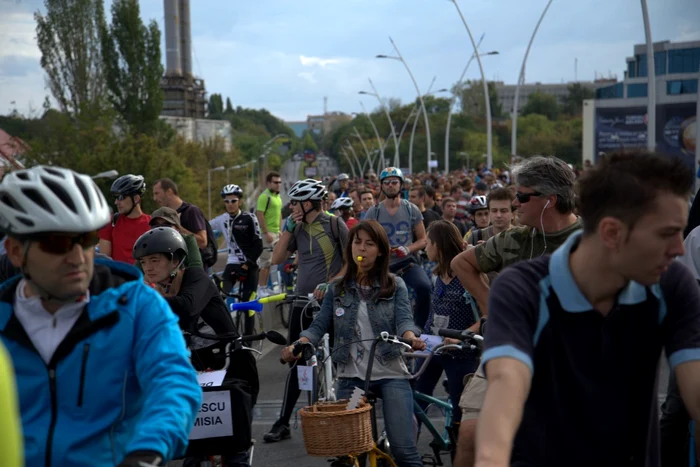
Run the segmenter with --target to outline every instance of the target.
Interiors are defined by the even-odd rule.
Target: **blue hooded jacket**
[[[91,299],[85,310],[56,350],[49,365],[45,364],[13,312],[13,304],[19,277],[8,280],[0,288],[0,337],[10,353],[15,368],[23,428],[26,465],[51,467],[68,466],[116,466],[133,451],[157,451],[167,460],[183,455],[188,442],[188,436],[201,403],[201,391],[175,315],[162,297],[143,283],[141,274],[135,267],[98,258],[89,288]]]

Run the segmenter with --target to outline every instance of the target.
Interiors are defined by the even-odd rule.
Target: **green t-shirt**
[[[18,402],[13,369],[11,359],[5,348],[0,343],[0,424],[3,434],[0,438],[0,464],[4,467],[20,467],[25,464],[23,463],[22,433]]]
[[[263,212],[268,233],[269,232],[276,233],[280,233],[280,224],[282,205],[282,201],[279,193],[275,194],[266,189],[259,197],[257,203],[256,211]]]

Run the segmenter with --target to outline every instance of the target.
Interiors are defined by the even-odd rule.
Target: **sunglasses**
[[[122,201],[127,198],[127,196],[121,195],[115,195],[114,198],[117,201]]]
[[[61,255],[66,254],[71,251],[77,243],[85,250],[95,247],[99,242],[99,235],[97,230],[76,235],[56,234],[50,234],[33,237],[29,240],[36,243],[43,252],[56,255]]]
[[[401,181],[397,180],[385,180],[381,183],[385,186],[394,185],[399,185]]]
[[[527,193],[516,192],[515,196],[519,203],[523,204],[529,202],[531,197],[535,197],[542,196],[542,193],[537,192]]]
[[[295,200],[291,200],[293,201],[290,201],[290,206],[297,206],[295,205],[299,204],[299,202]]]
[[[223,199],[224,203],[229,204],[233,204],[238,203],[239,200],[237,199]]]
[[[272,181],[269,183],[276,184],[280,184],[283,182],[279,181]]]

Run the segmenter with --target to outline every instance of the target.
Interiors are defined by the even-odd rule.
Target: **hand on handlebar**
[[[284,347],[282,350],[281,355],[281,359],[288,363],[298,360],[301,356],[295,356],[294,353],[294,345],[289,345],[291,346]]]
[[[405,333],[402,337],[411,341],[411,346],[412,350],[417,351],[421,351],[427,349],[427,344],[420,338],[416,337],[414,333],[409,331]]]
[[[446,345],[461,345],[462,343],[462,341],[458,339],[448,338],[450,337],[445,337],[443,341],[443,344]],[[446,349],[449,350],[453,350],[451,349]]]
[[[320,283],[322,284],[318,284],[313,293],[313,294],[317,301],[321,302],[323,299],[326,293],[328,288],[328,284],[326,283]]]
[[[404,246],[398,246],[400,247],[395,247],[391,250],[393,254],[394,254],[398,257],[401,258],[405,257],[410,254],[409,250]]]

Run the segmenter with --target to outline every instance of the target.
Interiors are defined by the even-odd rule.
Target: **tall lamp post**
[[[410,139],[409,148],[409,173],[413,173],[413,146],[417,125],[422,109],[418,107],[417,112],[416,117],[415,117]],[[443,88],[436,91],[427,93],[424,95],[432,95],[443,92],[449,92],[449,89]],[[430,173],[430,169],[429,164],[427,168],[428,173]],[[431,158],[428,158],[428,165],[430,162]],[[431,156],[436,153],[431,152]]]
[[[647,147],[650,152],[656,149],[656,94],[655,64],[651,28],[646,0],[641,0],[642,13],[643,17],[646,43],[647,67],[648,82],[647,93],[648,97],[647,116]]]
[[[485,97],[487,125],[487,166],[490,170],[493,164],[492,145],[492,119],[488,85],[482,63],[478,51],[478,47],[471,32],[464,16],[458,4],[457,0],[450,0],[455,6],[468,34],[473,47],[475,56],[480,69]]]
[[[110,170],[108,171],[102,172],[91,176],[92,179],[96,179],[105,178],[112,179],[116,178],[119,174],[119,172],[115,170]]]
[[[354,178],[356,178],[357,177],[354,163],[352,161],[345,150],[342,147],[340,150],[346,159],[349,165]]]
[[[449,146],[450,140],[451,122],[454,108],[457,98],[457,93],[453,93],[449,108],[446,126],[445,147],[445,169],[446,173],[449,173]],[[467,72],[471,63],[475,57],[475,54],[472,54],[463,71],[456,85],[460,90]],[[486,53],[478,54],[481,56],[498,55],[499,51],[491,51]]]
[[[364,104],[360,100],[360,105],[362,109],[364,114],[368,117],[370,124],[374,132],[377,139],[377,143],[380,151],[382,160],[384,159],[384,156],[386,145],[381,138],[377,128],[372,119],[371,114],[366,111]],[[370,161],[370,166],[372,163]]]
[[[392,38],[390,37],[389,39],[397,55],[398,56],[377,55],[376,58],[383,58],[397,60],[403,63],[413,83],[417,93],[418,98],[420,102],[424,118],[424,122],[426,126],[427,146],[427,155],[428,167],[430,166],[431,152],[431,141],[429,120],[422,94],[413,74]]]
[[[370,153],[362,137],[356,127],[353,127],[354,134],[359,140],[362,146],[370,166],[371,167],[373,163],[374,159],[370,154]],[[364,168],[364,163],[363,166]]]
[[[365,165],[360,163],[354,148],[350,142],[350,141],[346,139],[346,147],[349,149],[353,156],[356,162],[357,166],[360,171],[360,175],[362,178],[362,174],[364,174],[364,169]]]
[[[538,21],[527,46],[516,86],[513,105],[513,111],[511,116],[512,122],[511,149],[511,156],[517,155],[517,125],[519,106],[519,101],[520,87],[525,81],[525,74],[526,64],[529,54],[532,45],[539,28],[553,0],[549,0]]]
[[[213,169],[209,169],[208,172],[208,219],[212,219],[211,208],[211,173],[213,172],[220,171],[224,171],[226,167],[222,166],[220,166]]]
[[[381,97],[378,93],[371,79],[367,78],[374,92],[359,91],[359,94],[364,95],[371,95],[376,97],[380,103],[381,106],[384,111],[389,123],[391,129],[391,133],[394,141],[395,147],[394,166],[398,167],[400,163],[399,160],[399,145],[398,140],[393,122],[390,115],[389,108]]]

